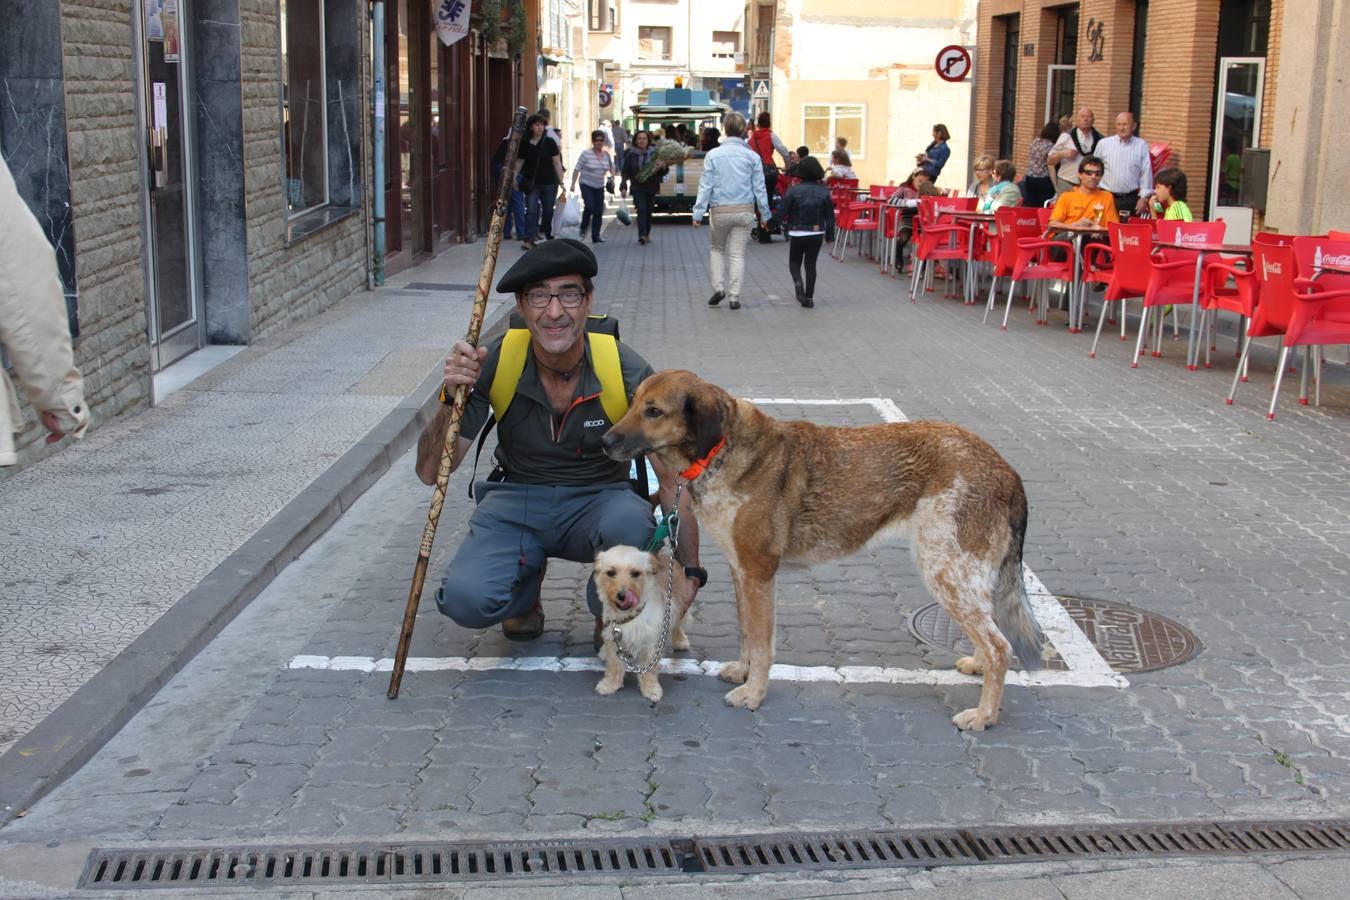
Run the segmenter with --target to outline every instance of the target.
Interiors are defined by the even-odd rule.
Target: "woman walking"
[[[584,237],[589,223],[592,243],[602,243],[600,232],[605,204],[605,187],[607,180],[612,178],[615,173],[613,158],[606,148],[606,133],[598,129],[592,132],[592,146],[580,154],[574,167],[570,190],[575,190],[579,179],[584,206],[580,224],[580,234]]]
[[[515,173],[527,201],[526,216],[526,234],[522,247],[527,250],[533,248],[540,238],[541,226],[544,235],[551,240],[554,207],[563,172],[558,145],[555,141],[546,135],[545,119],[536,114],[527,119],[527,133],[520,146]]]
[[[829,189],[821,182],[825,174],[822,166],[814,157],[808,156],[797,164],[797,175],[802,181],[789,189],[781,200],[773,218],[782,225],[789,238],[789,269],[794,285],[797,302],[805,308],[813,308],[818,255],[824,241],[835,239],[834,207]],[[805,280],[802,272],[803,264],[805,268]]]
[[[633,145],[625,156],[622,168],[620,192],[626,196],[631,186],[633,201],[637,216],[638,243],[644,245],[651,242],[651,220],[654,198],[669,166],[662,162],[656,162],[652,174],[645,180],[639,180],[639,174],[653,160],[655,153],[650,132],[645,130],[633,134]]]

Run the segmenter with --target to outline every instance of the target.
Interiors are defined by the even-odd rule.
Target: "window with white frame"
[[[279,0],[282,55],[282,90],[286,196],[288,215],[297,215],[329,203],[326,107],[325,23],[323,0]]]
[[[835,146],[836,139],[842,137],[848,140],[847,148],[850,158],[855,161],[865,158],[866,126],[866,107],[861,104],[804,104],[803,109],[803,128],[804,144],[810,148],[813,155],[828,159]]]
[[[711,57],[725,59],[734,59],[740,50],[740,33],[733,31],[712,31]]]
[[[638,54],[640,59],[649,60],[663,60],[667,61],[671,59],[672,29],[668,26],[638,26]]]

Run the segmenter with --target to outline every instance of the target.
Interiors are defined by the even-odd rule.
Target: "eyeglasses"
[[[550,305],[553,298],[557,298],[563,308],[575,308],[580,306],[585,298],[585,294],[582,290],[575,288],[564,288],[556,292],[540,289],[527,291],[524,295],[527,304],[534,308],[545,308]]]
[[[1100,177],[1103,175],[1103,170],[1089,169],[1081,170],[1081,174],[1085,176]]]

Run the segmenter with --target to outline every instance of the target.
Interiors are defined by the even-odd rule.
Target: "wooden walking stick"
[[[469,385],[458,385],[455,390],[427,520],[421,540],[401,629],[387,696],[392,700],[398,697],[430,556],[443,505],[462,418],[469,389]],[[491,218],[484,255],[465,341],[476,348],[479,339],[511,194],[517,151],[524,131],[527,112],[524,107],[517,107],[514,114],[501,180]]]

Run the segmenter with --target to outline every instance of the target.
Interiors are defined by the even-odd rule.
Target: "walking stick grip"
[[[399,694],[431,552],[445,497],[469,386],[459,384],[454,391],[452,409],[447,425],[427,520],[420,543],[400,632],[387,697],[395,700]],[[491,218],[473,306],[465,339],[471,346],[478,346],[510,197],[518,148],[524,131],[527,112],[524,107],[515,107],[508,146]]]

